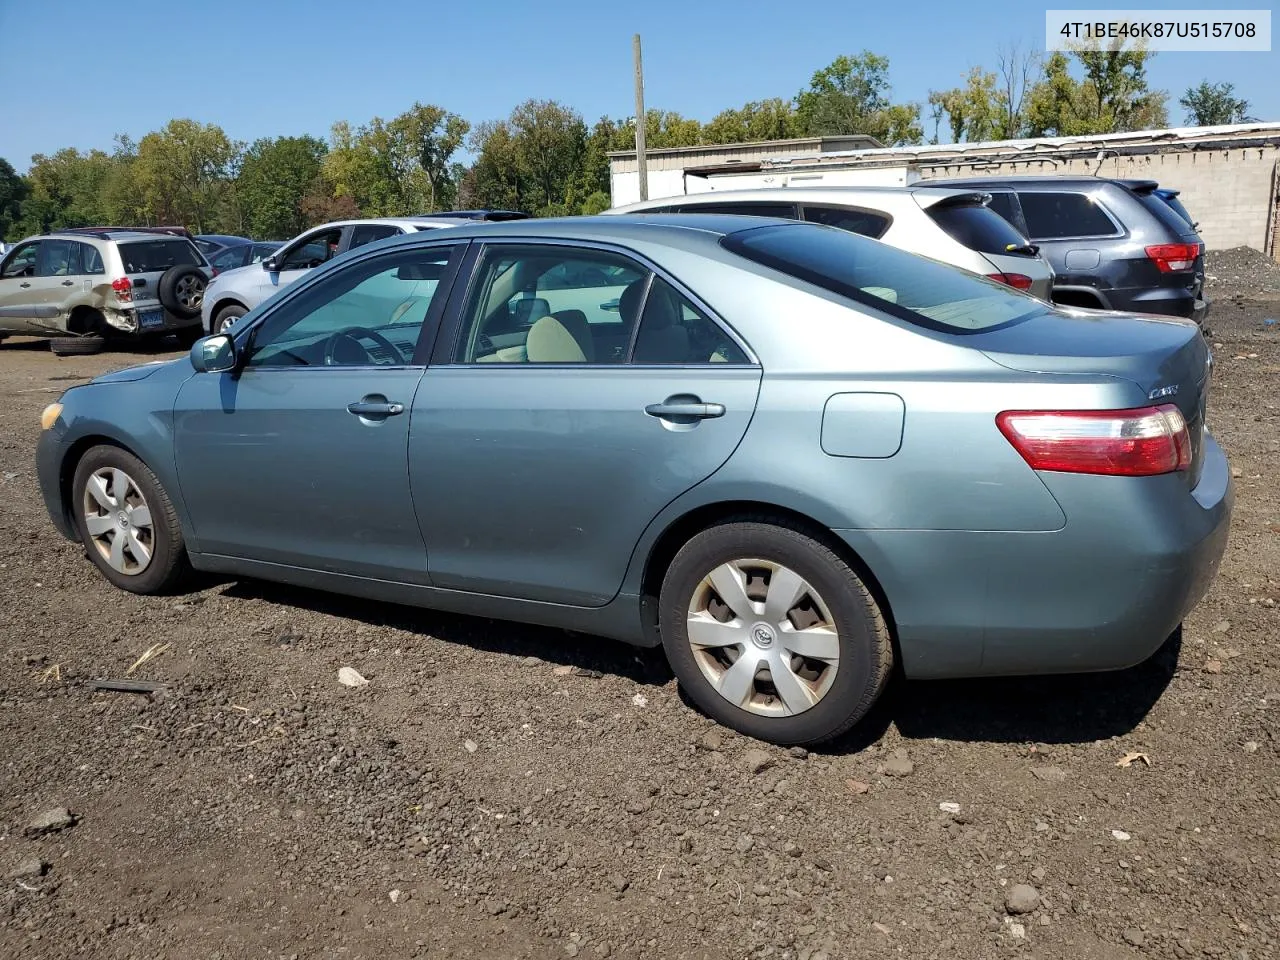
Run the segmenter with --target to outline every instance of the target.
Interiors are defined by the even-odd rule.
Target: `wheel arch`
[[[656,642],[658,635],[658,598],[665,573],[681,547],[699,533],[716,526],[735,521],[771,522],[799,530],[824,544],[849,565],[863,582],[879,607],[889,630],[897,662],[901,662],[892,605],[879,579],[861,556],[827,526],[802,511],[761,500],[740,499],[703,504],[687,511],[670,521],[649,547],[641,573],[640,592],[642,627],[647,637]]]
[[[216,320],[219,312],[228,307],[233,306],[239,307],[248,312],[251,308],[246,305],[242,300],[235,296],[231,295],[223,295],[213,303],[209,311],[210,327],[210,332],[212,332],[212,325]]]
[[[73,513],[74,495],[71,488],[78,465],[88,451],[99,446],[112,446],[124,451],[146,463],[145,459],[137,451],[118,439],[104,434],[92,433],[76,439],[69,445],[59,465],[58,482],[60,504],[64,515],[72,529],[77,529]]]
[[[78,335],[85,335],[93,333],[102,333],[106,326],[105,318],[102,312],[95,307],[85,304],[73,306],[68,316],[67,329],[68,333]]]

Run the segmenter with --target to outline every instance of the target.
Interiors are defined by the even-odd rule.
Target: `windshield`
[[[919,326],[954,333],[965,333],[1007,326],[1048,310],[1043,302],[1005,286],[956,268],[842,230],[816,225],[796,224],[759,227],[728,235],[720,241],[726,249],[781,272]]]

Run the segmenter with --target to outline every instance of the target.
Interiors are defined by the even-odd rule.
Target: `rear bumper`
[[[1113,291],[1110,295],[1112,309],[1180,317],[1194,320],[1201,325],[1208,314],[1211,303],[1205,296],[1185,287],[1167,288],[1148,288]]]
[[[1062,505],[1069,522],[1059,531],[1039,533],[991,533],[964,531],[836,531],[864,560],[880,582],[892,610],[906,674],[924,678],[1087,672],[1120,669],[1137,664],[1155,652],[1208,590],[1225,550],[1234,493],[1226,456],[1212,437],[1205,435],[1202,474],[1193,492],[1179,475],[1136,479],[1044,474],[1045,483]]]

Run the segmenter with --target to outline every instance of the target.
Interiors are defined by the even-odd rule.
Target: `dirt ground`
[[[991,682],[895,682],[869,722],[833,748],[808,754],[767,747],[715,727],[684,704],[660,655],[582,636],[349,600],[254,582],[204,583],[187,596],[145,599],[114,591],[49,525],[35,485],[32,455],[39,411],[69,384],[138,359],[128,354],[61,359],[20,340],[0,344],[0,958],[199,958],[772,958],[798,960],[874,957],[1280,957],[1280,649],[1280,376],[1280,301],[1219,299],[1213,319],[1217,366],[1209,423],[1231,456],[1239,490],[1229,551],[1214,587],[1174,640],[1145,665],[1116,675]],[[131,676],[172,683],[166,698],[92,692],[91,680],[121,677],[155,643],[167,646]],[[75,825],[33,837],[25,834],[33,817],[67,806]],[[362,690],[337,683],[338,668],[352,665],[371,680]]]

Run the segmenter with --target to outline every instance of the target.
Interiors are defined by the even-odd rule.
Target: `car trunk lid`
[[[1138,384],[1150,404],[1176,404],[1187,423],[1192,445],[1192,465],[1187,477],[1192,484],[1198,479],[1212,359],[1208,344],[1194,322],[1177,319],[1059,308],[1037,314],[1023,322],[968,336],[966,341],[999,365],[1023,372],[1054,375],[1108,375]]]

